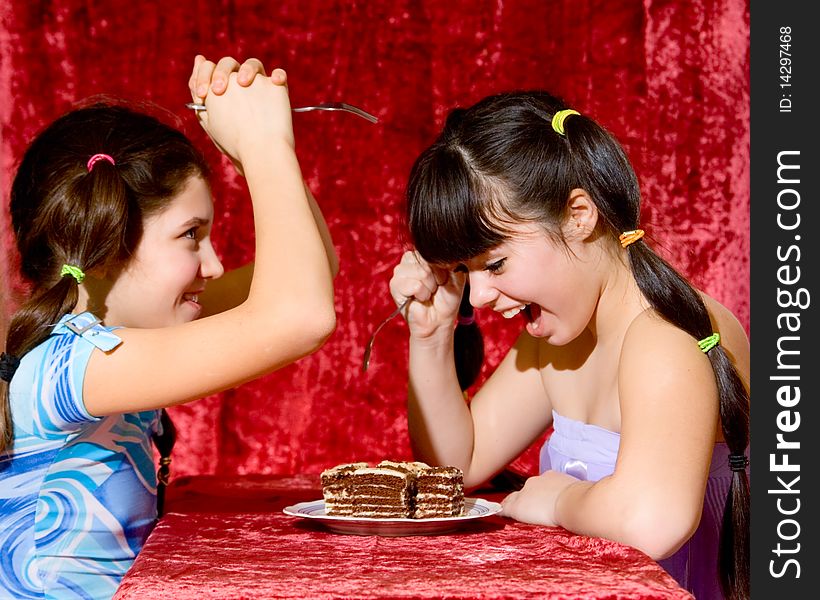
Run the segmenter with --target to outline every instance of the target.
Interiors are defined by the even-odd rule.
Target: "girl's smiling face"
[[[144,221],[142,237],[132,258],[123,269],[115,274],[105,298],[105,323],[109,326],[115,325],[140,328],[157,328],[188,322],[197,318],[202,310],[198,297],[204,290],[208,280],[220,277],[224,271],[211,243],[210,233],[213,220],[213,205],[209,188],[204,179],[195,175],[189,179],[180,193],[172,199],[165,209]]]
[[[582,244],[568,240],[567,246],[550,238],[541,227],[530,223],[506,225],[513,233],[507,241],[481,255],[466,261],[469,274],[471,304],[477,308],[488,307],[503,314],[507,318],[512,318],[520,312],[527,322],[526,329],[532,336],[542,338],[555,345],[565,345],[577,337],[589,324],[593,316],[601,290],[596,264]]]

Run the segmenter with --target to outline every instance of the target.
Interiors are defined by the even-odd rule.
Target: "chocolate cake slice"
[[[326,513],[338,515],[343,514],[352,514],[352,499],[349,480],[351,474],[356,470],[368,466],[366,462],[344,463],[325,470],[320,474]]]
[[[462,514],[464,504],[462,471],[454,467],[430,467],[427,463],[383,460],[374,468],[363,462],[342,464],[322,472],[321,477],[326,515],[376,518],[425,518],[458,516]]]
[[[411,473],[391,468],[370,467],[365,464],[356,468],[350,468],[355,462],[325,471],[322,476],[325,510],[328,515],[380,518],[409,518],[412,514],[412,506],[413,477]]]
[[[412,517],[416,519],[460,516],[464,508],[463,481],[463,472],[456,467],[446,466],[444,467],[427,467],[416,474],[414,512]]]

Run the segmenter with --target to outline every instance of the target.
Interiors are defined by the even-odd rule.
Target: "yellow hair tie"
[[[698,342],[699,347],[703,353],[706,353],[718,344],[720,340],[720,334],[715,332],[711,335]]]
[[[64,264],[61,269],[60,274],[61,277],[68,275],[72,276],[76,281],[79,285],[84,280],[85,276],[84,272],[78,267],[74,265]]]
[[[639,240],[644,237],[645,232],[641,229],[637,229],[635,230],[623,232],[619,237],[620,242],[623,248],[627,248],[632,243]]]
[[[564,122],[568,116],[573,115],[581,115],[578,111],[571,109],[565,109],[556,112],[553,117],[551,123],[552,127],[556,133],[561,135],[565,135]]]

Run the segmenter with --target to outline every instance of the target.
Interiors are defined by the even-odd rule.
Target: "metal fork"
[[[293,108],[292,112],[305,112],[317,110],[334,111],[346,111],[361,117],[373,123],[378,123],[378,118],[371,114],[355,106],[342,102],[326,102],[315,105]],[[197,112],[208,110],[204,105],[191,102],[184,105],[188,108]]]
[[[406,299],[387,317],[376,327],[371,336],[365,349],[362,367],[362,371],[366,373],[369,364],[373,346],[377,333],[391,320],[396,316],[405,308],[412,298],[413,297]]]

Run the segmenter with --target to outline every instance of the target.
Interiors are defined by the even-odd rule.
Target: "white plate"
[[[460,529],[477,520],[494,515],[501,511],[501,504],[478,498],[464,498],[464,514],[460,516],[422,519],[398,518],[372,518],[326,515],[324,501],[320,500],[299,503],[284,509],[285,514],[319,522],[332,531],[339,533],[359,535],[401,536],[442,534]]]

